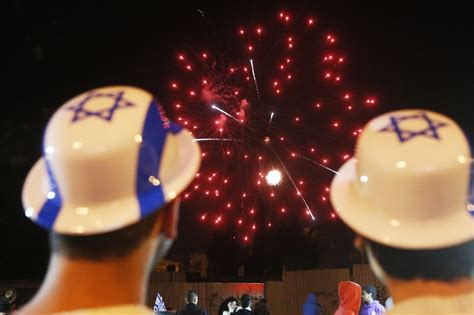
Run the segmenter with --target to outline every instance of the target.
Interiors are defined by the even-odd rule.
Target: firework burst
[[[285,216],[294,215],[311,222],[336,219],[328,202],[329,183],[337,167],[350,157],[354,141],[376,100],[374,96],[354,91],[345,80],[344,69],[348,60],[336,35],[320,29],[314,16],[296,17],[282,10],[270,23],[236,27],[232,37],[236,39],[226,49],[192,50],[179,52],[176,57],[177,67],[169,84],[169,94],[165,96],[165,102],[172,105],[174,118],[193,133],[202,146],[203,165],[194,182],[184,196],[185,201],[192,200],[196,218],[205,224],[237,231],[235,236],[245,242],[250,241],[256,229],[269,229],[284,221]]]

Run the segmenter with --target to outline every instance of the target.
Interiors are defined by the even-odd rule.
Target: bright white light
[[[25,211],[25,215],[30,218],[31,217],[32,217],[34,213],[34,209],[30,207],[28,207]]]
[[[55,150],[56,149],[52,146],[48,146],[47,148],[46,146],[45,152],[48,154],[53,154]]]
[[[368,182],[368,176],[364,175],[363,175],[361,176],[360,177],[360,181],[365,183]]]
[[[407,163],[404,161],[397,161],[396,163],[396,167],[401,169],[406,167]]]
[[[47,194],[47,198],[50,199],[54,199],[56,195],[55,192],[51,191],[50,190]]]
[[[282,175],[280,171],[278,170],[273,169],[267,173],[266,178],[267,184],[271,186],[279,185],[280,184],[282,179]]]

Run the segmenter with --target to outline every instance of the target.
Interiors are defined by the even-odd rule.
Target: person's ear
[[[172,239],[176,239],[178,234],[177,230],[179,218],[179,209],[181,198],[177,197],[168,204],[162,209],[162,213],[160,214],[158,219],[155,224],[152,232],[154,237],[160,234],[165,234],[167,238]]]

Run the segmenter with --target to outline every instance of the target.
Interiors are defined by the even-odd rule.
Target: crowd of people
[[[377,300],[377,289],[372,285],[367,285],[362,288],[359,284],[351,281],[341,281],[338,288],[339,306],[335,315],[384,315],[387,309],[393,308],[388,297],[385,307]],[[269,315],[271,314],[265,298],[261,298],[255,305],[252,305],[252,298],[247,294],[243,294],[239,300],[232,296],[225,299],[221,304],[216,315],[229,315],[233,314],[252,315]],[[199,297],[197,293],[193,291],[188,291],[185,297],[185,306],[176,313],[179,315],[209,315],[206,310],[198,306]],[[318,301],[316,293],[309,293],[302,307],[302,315],[320,315],[325,314],[323,307]],[[162,296],[158,292],[154,308],[154,315],[160,315],[169,314]]]
[[[260,299],[255,305],[252,305],[252,297],[248,294],[243,294],[239,300],[232,296],[225,299],[219,307],[217,314],[222,315],[238,314],[243,315],[270,315],[270,312],[264,298]],[[199,299],[198,295],[195,291],[189,290],[185,296],[185,304],[183,308],[176,312],[177,315],[208,315],[208,311],[198,306]],[[154,308],[154,314],[159,315],[170,314],[161,295],[158,292]]]
[[[152,266],[166,254],[177,234],[178,215],[181,195],[198,172],[201,159],[200,148],[190,132],[170,121],[153,95],[141,89],[127,86],[113,86],[88,91],[73,98],[60,107],[49,121],[43,139],[43,156],[34,166],[25,180],[22,197],[26,216],[35,223],[49,231],[51,255],[47,274],[40,289],[30,302],[19,309],[19,314],[150,314],[151,310],[145,306],[146,284]],[[372,270],[386,285],[393,299],[389,314],[474,314],[474,222],[466,207],[472,158],[467,140],[459,126],[446,116],[425,110],[408,109],[380,115],[368,123],[358,138],[355,155],[340,168],[331,185],[331,202],[339,218],[356,233],[355,246],[366,253]],[[335,315],[356,314],[361,310],[377,314],[383,308],[376,301],[371,288],[362,288],[353,282],[342,282],[339,287],[340,306]],[[252,314],[250,297],[243,295],[234,314]],[[178,314],[189,314],[197,308],[198,295],[189,294],[185,308]],[[305,304],[303,311],[319,309]]]

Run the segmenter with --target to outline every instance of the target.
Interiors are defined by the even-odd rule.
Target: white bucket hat
[[[167,119],[161,107],[151,94],[141,89],[127,86],[113,86],[101,88],[86,92],[68,101],[58,109],[48,123],[43,140],[43,156],[34,166],[28,175],[24,184],[22,198],[26,216],[42,227],[63,234],[98,234],[122,228],[138,221],[157,210],[180,194],[192,181],[199,167],[201,158],[199,147],[190,133]]]
[[[331,201],[340,218],[357,233],[369,239],[391,247],[407,249],[435,249],[459,244],[474,239],[474,220],[467,210],[471,157],[468,143],[462,131],[454,121],[440,114],[423,110],[410,109],[387,113],[372,120],[366,125],[357,142],[355,157],[345,163],[334,178],[331,187]]]

